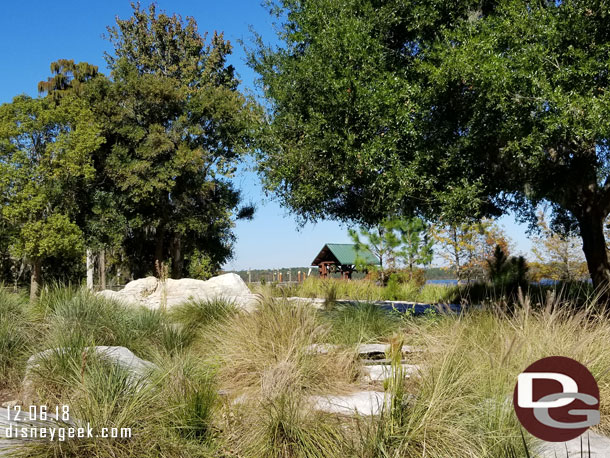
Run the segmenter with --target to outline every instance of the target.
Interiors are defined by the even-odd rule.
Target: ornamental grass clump
[[[212,358],[218,366],[218,375],[222,386],[235,393],[247,393],[253,396],[259,396],[264,387],[275,384],[304,392],[313,393],[323,390],[341,389],[355,377],[357,370],[355,356],[348,351],[319,354],[312,350],[312,345],[327,342],[329,330],[327,325],[320,323],[317,311],[310,306],[296,305],[284,299],[265,298],[255,312],[237,314],[224,323],[206,333],[205,339],[212,344],[208,351],[215,356]]]
[[[606,312],[598,309],[594,300],[585,309],[577,310],[555,296],[551,296],[543,303],[534,304],[521,294],[516,303],[505,308],[496,307],[469,312],[458,316],[442,316],[436,320],[414,320],[409,324],[407,337],[428,350],[420,356],[421,376],[411,379],[409,388],[414,395],[407,403],[404,423],[397,434],[386,436],[376,446],[390,447],[405,456],[447,457],[489,457],[502,456],[506,450],[524,451],[521,429],[513,410],[512,396],[518,374],[535,361],[548,355],[564,355],[585,363],[597,379],[602,400],[610,395],[610,374],[606,371],[610,364],[610,326]],[[603,433],[610,429],[604,413],[608,410],[602,401],[602,422],[598,428]],[[535,450],[535,442],[531,436],[525,435],[526,443],[530,450]]]
[[[206,300],[191,300],[173,307],[169,312],[169,316],[172,321],[186,328],[197,330],[202,328],[219,322],[223,322],[237,313],[237,308],[233,302],[220,298],[215,298]]]
[[[23,369],[28,356],[28,351],[31,339],[37,337],[37,331],[34,327],[29,325],[26,312],[27,300],[24,296],[8,292],[0,286],[0,389],[9,388],[14,388],[19,382],[20,373]]]
[[[361,343],[371,343],[386,340],[396,331],[400,329],[402,323],[399,315],[391,313],[372,303],[356,303],[336,306],[333,310],[321,313],[322,322],[327,323],[330,330],[326,339],[332,343],[353,345]]]
[[[52,353],[36,369],[39,401],[48,405],[69,406],[70,420],[65,426],[85,427],[90,426],[95,433],[94,437],[73,440],[33,442],[22,450],[23,456],[38,458],[59,456],[66,457],[102,457],[106,458],[159,456],[176,457],[205,457],[214,454],[215,430],[213,424],[214,415],[219,404],[213,371],[202,359],[191,355],[172,358],[165,354],[160,353],[154,358],[157,368],[151,367],[150,372],[137,374],[85,349]],[[108,438],[97,436],[104,428],[113,428],[118,437]],[[54,374],[54,379],[49,384],[49,377]]]

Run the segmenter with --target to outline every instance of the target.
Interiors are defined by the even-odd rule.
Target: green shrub
[[[27,357],[28,342],[28,335],[25,327],[20,323],[12,321],[6,318],[0,318],[0,388],[4,388],[8,384],[15,383],[21,368],[22,368]]]
[[[28,356],[28,348],[31,343],[37,339],[38,331],[34,326],[29,324],[26,315],[27,299],[21,295],[7,291],[0,287],[0,388],[17,383]]]
[[[237,309],[234,304],[223,299],[215,299],[211,300],[190,301],[172,308],[169,313],[170,319],[186,328],[196,329],[219,322],[225,321],[236,313]]]
[[[401,291],[401,281],[398,274],[392,273],[389,277],[387,284],[384,291],[384,299],[387,300],[393,301],[401,299],[402,296]]]
[[[314,412],[305,402],[294,393],[285,393],[272,400],[267,401],[254,407],[242,409],[236,428],[240,429],[236,440],[242,456],[255,457],[283,458],[287,457],[340,458],[350,455],[348,447],[349,443],[345,437],[339,422],[333,422],[331,417]]]
[[[202,280],[207,280],[217,274],[218,267],[217,264],[213,261],[209,255],[198,250],[194,250],[192,254],[187,259],[189,277]]]

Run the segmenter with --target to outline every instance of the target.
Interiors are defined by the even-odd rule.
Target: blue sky
[[[85,61],[99,66],[101,71],[106,73],[103,53],[110,50],[109,43],[102,37],[108,25],[112,25],[116,16],[126,19],[132,12],[129,0],[108,0],[96,2],[68,0],[58,3],[43,1],[3,2],[0,18],[0,40],[2,52],[0,67],[2,82],[0,86],[0,103],[9,102],[15,95],[23,93],[35,96],[37,82],[49,76],[49,63],[61,58]],[[294,217],[276,203],[263,195],[258,178],[245,166],[235,181],[242,190],[245,201],[256,203],[257,211],[253,221],[238,222],[235,231],[236,235],[235,258],[226,265],[225,269],[274,268],[297,266],[308,266],[325,242],[348,243],[347,228],[336,222],[326,221],[298,228]],[[244,88],[254,91],[255,74],[246,66],[244,51],[238,43],[240,39],[248,42],[250,36],[249,25],[261,33],[266,41],[273,42],[275,38],[270,17],[258,0],[160,0],[156,2],[161,10],[195,18],[201,32],[224,31],[225,35],[234,45],[234,52],[230,60],[237,70]],[[515,224],[509,215],[500,221],[520,252],[526,253],[531,245],[524,233],[524,228]]]

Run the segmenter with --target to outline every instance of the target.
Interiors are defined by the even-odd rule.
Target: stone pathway
[[[357,414],[366,416],[379,415],[385,402],[390,402],[383,391],[361,391],[346,395],[327,395],[310,397],[310,401],[315,409],[330,413],[349,415]],[[363,380],[370,383],[381,383],[392,376],[392,370],[390,362],[385,356],[390,349],[390,344],[360,344],[355,349],[363,364],[362,370],[363,374]],[[308,347],[308,351],[313,354],[324,354],[347,348],[343,346],[328,344],[313,344]],[[421,370],[421,366],[405,363],[403,358],[402,368],[406,377],[416,376]],[[402,348],[402,355],[421,353],[422,349],[404,344]]]
[[[390,348],[390,344],[361,344],[356,347],[356,352],[361,359],[364,365],[363,370],[365,380],[371,382],[381,382],[387,379],[391,376],[391,361],[385,357]],[[313,344],[308,347],[307,352],[314,354],[326,354],[346,347],[330,344]],[[402,366],[406,377],[415,375],[421,371],[420,366],[405,363],[404,358]],[[422,349],[408,345],[404,345],[401,350],[403,355],[418,353],[424,352]]]

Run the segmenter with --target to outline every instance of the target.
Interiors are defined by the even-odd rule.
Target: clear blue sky
[[[96,2],[78,0],[67,0],[59,3],[44,1],[3,2],[0,18],[0,41],[2,47],[0,103],[9,102],[15,95],[23,93],[35,96],[37,82],[49,76],[49,63],[61,58],[85,61],[98,66],[105,73],[103,52],[109,50],[109,43],[102,38],[107,26],[113,24],[116,16],[127,18],[132,12],[129,0],[108,0]],[[235,249],[235,258],[224,267],[227,269],[272,268],[296,266],[308,266],[325,242],[348,243],[347,228],[335,222],[327,221],[299,229],[293,216],[263,195],[257,176],[242,166],[242,171],[235,181],[242,190],[245,201],[256,203],[257,211],[253,221],[238,222],[235,231],[238,238]],[[237,68],[243,87],[255,92],[255,75],[245,64],[243,50],[237,41],[241,39],[248,42],[250,36],[249,25],[261,33],[266,41],[273,42],[275,37],[270,18],[258,0],[160,0],[156,2],[161,10],[195,18],[201,32],[223,31],[235,48],[230,62]],[[505,217],[500,221],[520,252],[529,251],[530,243],[525,237],[523,228],[516,225],[511,217]]]

